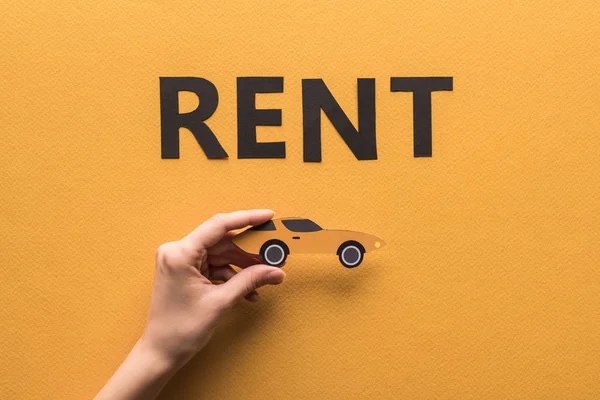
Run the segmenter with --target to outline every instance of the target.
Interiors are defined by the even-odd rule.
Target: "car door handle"
[[[293,239],[300,239],[300,237],[298,236],[293,236]]]

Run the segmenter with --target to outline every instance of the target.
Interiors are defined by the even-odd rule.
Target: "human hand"
[[[259,296],[255,289],[267,284],[276,285],[283,281],[285,274],[281,269],[260,264],[260,256],[246,253],[232,243],[231,238],[236,235],[231,231],[251,225],[258,225],[272,219],[274,212],[267,210],[248,210],[216,215],[202,224],[183,239],[161,245],[157,251],[155,278],[146,327],[141,342],[156,351],[169,362],[184,364],[209,341],[221,316],[237,299],[244,297],[249,301],[258,301]],[[231,266],[233,264],[242,269],[237,273]],[[218,286],[210,281],[220,281],[225,283]]]
[[[237,299],[244,297],[249,301],[257,301],[259,297],[256,289],[267,284],[276,285],[283,281],[285,274],[280,268],[261,265],[259,256],[246,253],[232,243],[231,239],[235,234],[233,230],[252,225],[258,225],[272,219],[274,212],[267,210],[250,210],[215,215],[181,240],[161,245],[157,250],[154,283],[145,331],[121,366],[97,395],[95,400],[114,399],[154,399],[173,374],[199,351],[209,341],[222,315]],[[241,268],[240,273],[233,270],[232,264]],[[212,281],[225,282],[216,286]]]

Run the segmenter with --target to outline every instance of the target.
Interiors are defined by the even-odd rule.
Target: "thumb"
[[[226,298],[229,304],[263,286],[268,285],[277,285],[283,282],[286,274],[279,268],[259,264],[243,269],[222,285],[219,285],[219,289],[223,291]]]

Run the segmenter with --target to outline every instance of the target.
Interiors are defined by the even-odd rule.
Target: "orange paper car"
[[[295,218],[286,218],[274,219],[260,225],[250,228],[234,237],[233,242],[239,247],[249,253],[260,254],[266,264],[273,266],[279,266],[283,265],[289,254],[336,254],[344,268],[354,268],[361,264],[365,253],[381,248],[386,244],[383,240],[375,236],[365,233],[343,230],[331,230],[322,228],[310,219]]]

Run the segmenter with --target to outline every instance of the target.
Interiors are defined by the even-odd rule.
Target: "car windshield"
[[[322,228],[312,221],[307,219],[299,219],[295,220],[282,220],[283,225],[289,230],[293,232],[313,232],[322,230]]]

